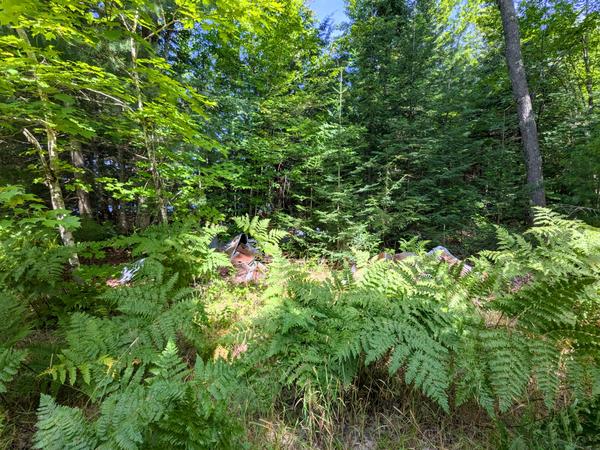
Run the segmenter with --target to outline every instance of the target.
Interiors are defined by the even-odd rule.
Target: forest
[[[0,449],[359,449],[600,449],[600,2],[593,0],[330,0],[344,11],[343,21],[317,15],[313,0],[0,0]]]

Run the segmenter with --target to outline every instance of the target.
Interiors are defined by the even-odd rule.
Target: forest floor
[[[246,425],[248,439],[254,449],[350,449],[359,450],[410,449],[438,449],[442,450],[475,449],[493,449],[496,430],[486,413],[474,404],[467,404],[460,408],[457,414],[447,415],[436,405],[417,391],[400,382],[392,384],[386,374],[385,368],[381,367],[381,376],[368,384],[358,383],[341,397],[338,407],[326,405],[308,421],[310,425],[303,421],[303,405],[293,404],[274,404],[270,413],[255,417],[250,417]],[[228,342],[260,315],[264,306],[262,292],[267,287],[263,285],[232,285],[224,280],[203,289],[202,295],[207,299],[206,307],[212,344],[214,348],[213,358],[226,357],[230,350]],[[331,270],[326,264],[310,263],[310,279],[324,281],[330,278]],[[297,264],[307,264],[298,259]]]
[[[253,449],[353,449],[357,450],[392,449],[489,449],[496,448],[498,430],[487,415],[474,403],[464,405],[451,415],[446,414],[430,400],[401,382],[394,383],[386,374],[385,367],[375,367],[374,371],[381,370],[381,376],[369,377],[369,381],[354,383],[353,387],[340,395],[335,406],[316,400],[317,408],[305,408],[303,404],[279,402],[268,411],[246,417],[244,423],[248,442]],[[204,299],[207,318],[206,332],[208,348],[212,350],[212,357],[229,359],[236,350],[232,342],[239,342],[239,335],[249,328],[265,309],[264,282],[256,284],[235,284],[225,277],[197,287],[200,298]],[[31,362],[32,366],[17,383],[23,387],[36,386],[28,395],[14,399],[7,409],[13,412],[13,417],[8,417],[7,440],[0,439],[0,449],[30,449],[35,426],[38,392],[47,390],[51,387],[47,377],[36,375],[42,372],[58,346],[59,337],[52,331],[38,331],[29,336],[28,345],[39,349],[38,360]],[[331,277],[332,270],[326,263],[298,261],[294,262],[309,267],[309,277],[316,281],[325,281]],[[54,393],[59,399],[80,407],[91,416],[95,415],[87,404],[78,404],[79,393],[76,388],[65,384],[63,389]],[[114,269],[121,266],[119,257],[112,260],[87,262]],[[251,337],[247,346],[252,345]]]

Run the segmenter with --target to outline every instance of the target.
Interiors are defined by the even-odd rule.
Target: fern
[[[210,252],[206,253],[208,233],[197,240],[186,235],[194,227],[183,226],[163,243],[150,243],[150,236],[165,237],[160,230],[122,242],[147,258],[129,285],[108,290],[97,299],[103,308],[72,313],[62,326],[66,347],[54,357],[46,373],[60,383],[76,384],[96,413],[87,419],[81,411],[41,398],[36,446],[75,448],[83,443],[99,448],[234,448],[241,428],[236,417],[248,403],[250,392],[242,387],[241,378],[254,380],[253,389],[271,400],[273,392],[281,401],[304,405],[305,418],[322,417],[325,404],[335,404],[367,377],[389,377],[414,388],[446,412],[469,401],[477,402],[490,416],[500,416],[539,397],[550,414],[562,415],[562,398],[584,403],[600,394],[599,322],[598,295],[600,291],[599,231],[541,210],[535,226],[522,236],[498,230],[499,248],[474,257],[475,267],[467,276],[460,270],[425,254],[396,263],[361,256],[356,277],[348,270],[333,270],[331,278],[323,282],[313,281],[305,269],[284,259],[277,246],[282,233],[272,233],[266,220],[238,218],[238,226],[255,236],[264,250],[274,251],[263,313],[248,334],[254,337],[247,352],[233,363],[180,356],[175,342],[201,348],[202,333],[193,318],[203,316],[203,308],[194,291],[180,285],[209,278],[195,268],[192,276],[178,276],[175,269],[199,262],[209,269]],[[14,297],[11,308],[20,308]],[[57,431],[63,421],[65,432]]]
[[[60,450],[64,449],[73,450],[85,450],[96,448],[97,442],[93,430],[85,420],[82,411],[78,409],[57,405],[52,397],[42,394],[40,398],[40,405],[38,409],[38,416],[37,429],[34,439],[34,448],[49,450]]]
[[[238,436],[239,427],[228,412],[227,401],[239,387],[239,382],[226,367],[218,363],[206,363],[198,357],[195,368],[191,371],[183,362],[173,341],[169,341],[163,351],[154,355],[154,361],[147,372],[142,366],[135,369],[131,366],[113,373],[116,381],[109,392],[105,393],[98,407],[98,417],[92,421],[85,418],[81,410],[57,405],[51,397],[43,395],[40,401],[37,429],[35,438],[36,448],[103,449],[174,448],[233,448]]]
[[[270,338],[265,358],[277,358],[279,366],[283,366],[281,382],[288,385],[296,385],[303,391],[318,385],[323,392],[328,389],[322,383],[345,384],[352,380],[361,364],[365,366],[387,359],[388,355],[392,355],[389,365],[392,376],[405,367],[405,381],[416,386],[447,410],[449,406],[446,392],[450,384],[448,346],[451,341],[444,333],[438,333],[440,324],[449,325],[445,314],[434,303],[428,303],[428,282],[423,287],[425,301],[421,303],[414,299],[403,298],[367,287],[374,282],[372,274],[368,274],[363,284],[368,285],[339,291],[335,284],[321,285],[300,279],[288,284],[288,299],[266,318],[265,326]],[[396,292],[390,287],[382,290]]]
[[[559,374],[561,362],[561,358],[556,342],[546,339],[541,338],[527,341],[533,375],[535,379],[536,385],[543,395],[545,406],[550,410],[554,409],[556,400],[560,389],[560,383]]]
[[[173,273],[179,273],[184,286],[204,279],[208,279],[217,274],[218,268],[230,265],[229,258],[224,254],[216,251],[209,247],[214,238],[226,229],[222,227],[213,225],[199,228],[194,222],[173,223],[169,227],[161,226],[153,226],[131,236],[120,237],[110,242],[111,245],[120,248],[130,248],[134,257],[146,257],[159,262]]]
[[[537,210],[535,225],[522,238],[499,231],[500,251],[484,252],[483,257],[496,263],[495,267],[483,262],[487,270],[496,270],[498,280],[508,280],[511,276],[528,274],[529,281],[515,290],[510,283],[500,283],[492,292],[494,299],[485,303],[485,310],[500,316],[493,330],[482,330],[478,335],[486,343],[479,359],[485,361],[489,369],[488,379],[498,398],[501,412],[507,410],[513,402],[522,397],[530,379],[534,379],[548,408],[554,408],[557,394],[563,384],[560,373],[566,371],[570,387],[579,396],[591,393],[591,379],[598,368],[597,349],[600,339],[596,323],[598,318],[597,301],[600,273],[595,256],[600,248],[600,233],[579,222],[566,220],[548,210]]]
[[[0,345],[6,347],[12,346],[27,336],[30,331],[29,315],[26,307],[26,303],[22,301],[12,292],[0,286],[0,323],[2,323],[2,327],[0,330]]]
[[[18,299],[15,295],[7,290],[0,287],[0,320],[2,324],[2,328],[0,331],[0,393],[7,392],[7,384],[12,381],[20,367],[27,357],[28,353],[26,349],[17,349],[13,346],[29,334],[30,330],[27,320],[28,316],[25,306]]]
[[[64,281],[64,272],[75,249],[59,245],[58,226],[72,230],[79,226],[79,219],[70,215],[70,211],[46,210],[41,199],[34,195],[25,193],[21,186],[9,186],[1,189],[0,202],[0,211],[4,219],[0,222],[0,284],[32,300],[60,294],[59,284]],[[5,207],[9,214],[3,214]]]
[[[270,221],[269,219],[261,219],[257,216],[250,218],[247,214],[246,216],[236,217],[235,216],[234,221],[240,230],[256,239],[263,251],[267,254],[274,256],[280,256],[281,252],[279,246],[280,241],[288,234],[285,231],[276,229],[269,229]]]
[[[460,267],[452,267],[424,255],[397,263],[363,258],[355,281],[334,273],[332,282],[316,283],[288,268],[286,273],[292,274],[273,309],[268,310],[260,325],[264,342],[261,364],[270,363],[281,371],[280,383],[295,388],[298,395],[308,396],[316,388],[323,392],[339,383],[348,386],[359,373],[368,373],[371,366],[386,364],[390,376],[403,375],[405,383],[413,385],[448,412],[453,400],[456,406],[474,398],[490,415],[505,412],[525,399],[535,388],[541,393],[547,408],[554,409],[560,389],[568,388],[579,398],[588,398],[600,389],[598,348],[600,337],[597,326],[600,316],[598,312],[600,233],[580,223],[567,221],[552,213],[541,211],[535,226],[524,235],[514,235],[498,229],[499,250],[480,254],[473,271],[462,277]],[[525,279],[525,283],[515,284],[516,275]],[[451,399],[452,385],[457,395]]]
[[[17,350],[10,348],[4,348],[0,347],[0,393],[3,393],[7,391],[6,385],[13,379],[16,374],[19,367],[27,357],[27,352],[23,350]]]
[[[193,318],[198,315],[202,317],[203,309],[189,288],[176,288],[178,277],[174,275],[165,279],[165,271],[161,264],[152,260],[147,260],[132,285],[107,290],[101,297],[102,302],[110,307],[111,317],[99,317],[83,312],[73,313],[65,324],[64,330],[67,346],[58,354],[54,356],[50,366],[43,373],[62,383],[68,381],[73,385],[81,380],[88,392],[100,393],[111,389],[110,384],[115,381],[113,374],[131,365],[149,364],[153,362],[156,354],[177,336],[184,336],[192,342],[197,342],[201,339],[198,327],[192,323]]]

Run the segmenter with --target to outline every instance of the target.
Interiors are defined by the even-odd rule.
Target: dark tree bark
[[[71,161],[76,170],[75,177],[79,185],[76,189],[76,194],[78,201],[78,206],[80,217],[90,219],[93,217],[93,212],[89,194],[82,186],[85,182],[85,177],[83,173],[86,169],[83,155],[81,149],[81,143],[75,139],[71,139],[70,143],[71,155]]]
[[[117,217],[118,225],[120,230],[123,234],[127,234],[129,231],[129,223],[127,214],[126,207],[127,202],[121,198],[118,202]],[[127,180],[126,175],[126,170],[125,163],[126,159],[124,153],[124,149],[121,145],[118,148],[118,158],[117,162],[119,169],[119,181],[124,184]]]
[[[582,43],[583,57],[585,73],[585,86],[587,91],[588,97],[588,106],[590,110],[594,108],[593,87],[593,77],[591,64],[589,50],[589,40],[588,36],[587,31],[584,30],[582,37]],[[585,7],[585,16],[587,19],[589,12],[589,2],[586,0]]]
[[[497,0],[502,19],[505,42],[505,52],[513,94],[517,102],[517,109],[520,131],[524,153],[527,173],[527,182],[530,195],[530,201],[533,206],[546,206],[546,201],[543,180],[542,163],[535,117],[533,110],[523,61],[521,53],[519,26],[513,0]]]

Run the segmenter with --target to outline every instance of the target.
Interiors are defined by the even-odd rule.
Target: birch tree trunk
[[[23,133],[27,139],[36,149],[38,153],[44,174],[45,183],[49,191],[53,210],[62,210],[66,209],[63,195],[58,176],[58,169],[60,161],[57,150],[57,134],[50,124],[46,113],[42,122],[46,136],[46,141],[47,147],[45,152],[40,143],[28,129],[24,128]],[[16,30],[18,36],[22,39],[25,44],[25,49],[27,56],[31,59],[34,64],[38,65],[38,60],[25,30],[18,28]],[[59,233],[64,246],[74,246],[75,242],[72,232],[59,224]],[[48,103],[48,97],[38,83],[38,95],[42,104]],[[79,266],[79,261],[77,253],[73,253],[69,260],[71,266],[75,268]],[[37,76],[34,69],[33,79],[37,80]],[[60,214],[57,219],[61,219],[65,216]]]
[[[539,145],[537,127],[523,61],[521,53],[519,26],[513,0],[497,0],[501,14],[505,41],[505,52],[513,94],[517,102],[517,111],[527,173],[527,181],[531,205],[536,206],[546,206],[546,201],[543,181],[542,160]]]

